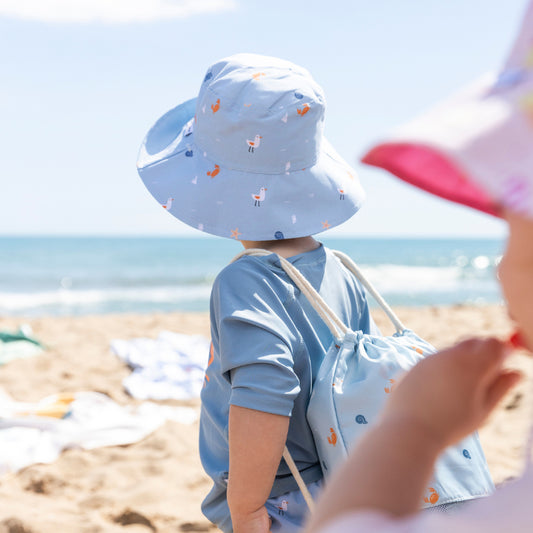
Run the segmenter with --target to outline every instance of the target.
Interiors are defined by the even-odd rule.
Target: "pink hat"
[[[386,169],[402,179],[427,191],[442,197],[500,217],[503,207],[533,219],[533,0],[531,0],[525,14],[520,32],[508,58],[499,74],[484,77],[429,111],[393,132],[387,139],[370,149],[361,159],[365,163]]]

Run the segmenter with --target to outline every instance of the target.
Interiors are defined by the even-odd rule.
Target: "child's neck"
[[[290,257],[313,250],[319,247],[320,243],[310,236],[291,239],[266,241],[241,241],[241,242],[245,249],[256,248],[265,249],[286,258]]]

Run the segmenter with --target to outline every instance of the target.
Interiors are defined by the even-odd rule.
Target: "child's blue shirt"
[[[231,521],[226,499],[226,491],[229,465],[228,424],[229,406],[234,405],[290,417],[287,445],[306,484],[318,480],[322,475],[311,431],[305,415],[313,382],[321,362],[333,340],[333,336],[318,314],[281,268],[276,254],[265,256],[246,256],[227,266],[214,281],[211,298],[211,326],[212,346],[202,394],[202,408],[200,424],[200,456],[205,470],[215,483],[202,505],[204,514],[224,531],[231,531]],[[370,315],[363,288],[332,254],[328,249],[321,245],[318,249],[289,258],[348,327],[368,333],[379,333]],[[297,489],[296,483],[282,459],[270,497]]]

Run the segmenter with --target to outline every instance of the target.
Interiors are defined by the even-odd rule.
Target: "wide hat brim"
[[[169,111],[159,119],[149,131],[142,144],[137,163],[139,175],[152,196],[171,214],[186,224],[209,234],[241,240],[268,240],[293,238],[316,234],[345,222],[359,210],[365,196],[355,171],[339,156],[326,139],[322,140],[320,153],[314,165],[301,170],[294,170],[289,167],[282,174],[266,174],[245,172],[219,166],[195,145],[194,120],[197,99],[191,99]]]
[[[495,118],[483,95],[490,89],[490,85],[484,81],[430,110],[422,115],[392,132],[389,137],[372,146],[360,159],[363,163],[387,170],[404,181],[435,195],[495,216],[501,216],[501,207],[490,192],[486,182],[486,172],[492,173],[496,170],[491,167],[490,148],[503,133],[497,131],[504,126],[500,120]]]
[[[438,196],[501,217],[505,208],[533,218],[533,53],[531,46],[533,35],[533,1],[526,11],[520,31],[508,58],[498,75],[487,75],[392,133],[369,149],[362,157],[362,162],[385,169],[405,181]]]

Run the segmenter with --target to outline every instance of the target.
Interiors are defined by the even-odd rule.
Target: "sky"
[[[497,69],[509,49],[528,0],[319,0],[0,0],[0,155],[2,163],[2,185],[0,197],[0,235],[201,235],[165,212],[148,194],[136,172],[137,151],[147,130],[165,111],[196,95],[207,68],[219,59],[242,51],[281,57],[306,67],[324,89],[327,101],[325,134],[339,153],[355,167],[368,198],[360,213],[327,235],[435,237],[500,237],[506,234],[504,222],[436,198],[401,182],[384,171],[360,164],[359,157],[390,130],[410,119],[484,73]]]

